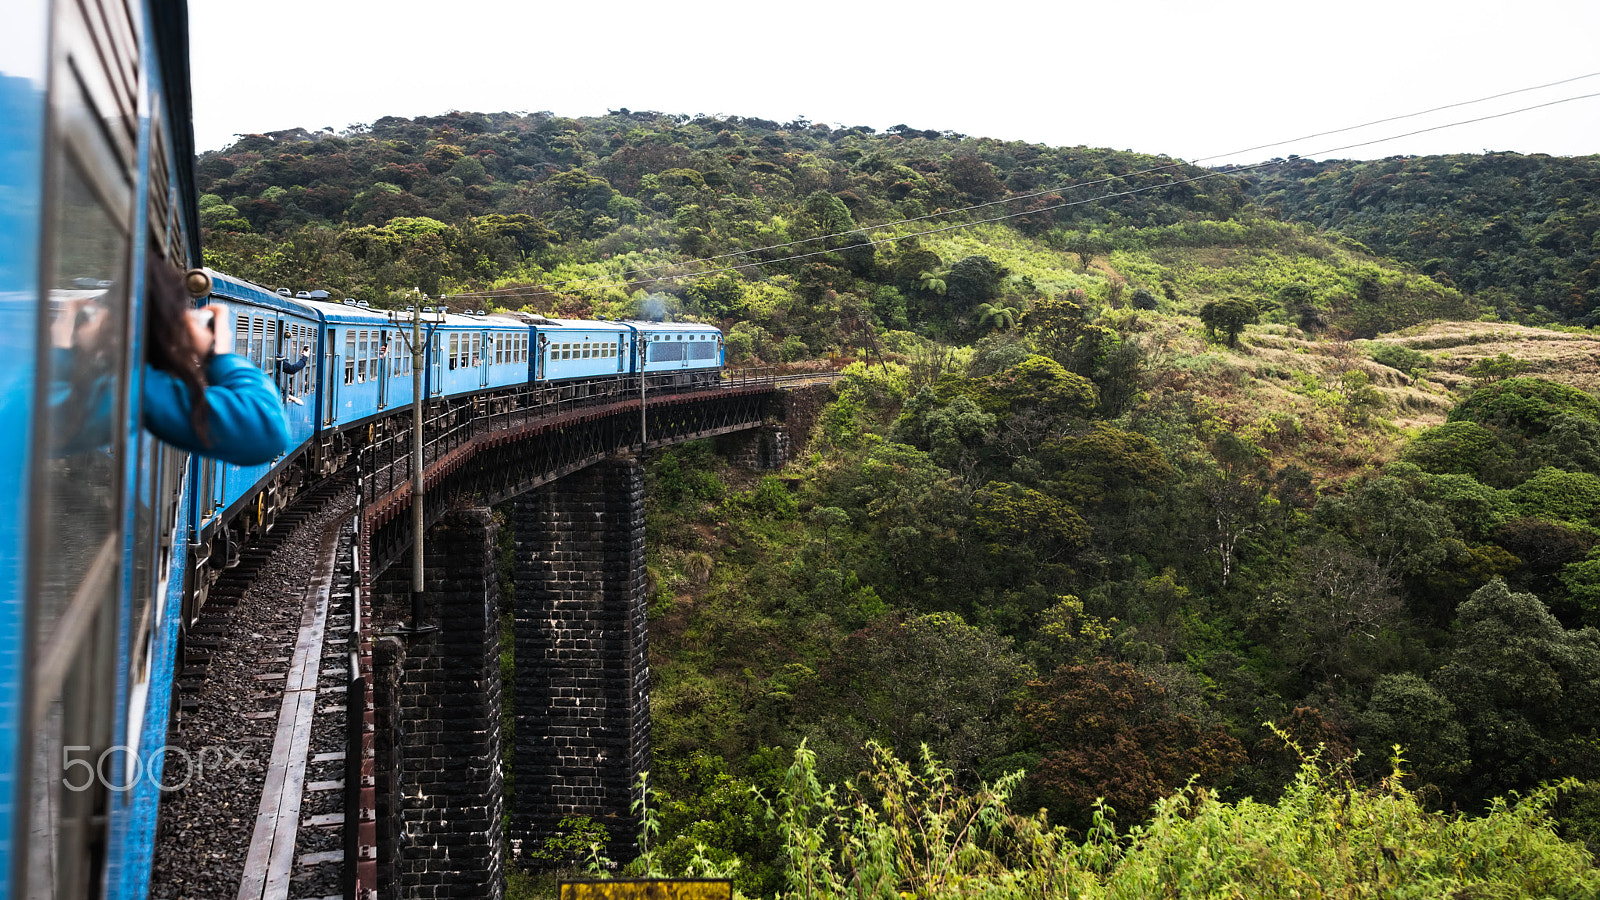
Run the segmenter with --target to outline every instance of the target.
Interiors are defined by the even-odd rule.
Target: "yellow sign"
[[[559,882],[559,900],[732,900],[731,880],[724,879],[618,879],[614,880],[565,881]]]

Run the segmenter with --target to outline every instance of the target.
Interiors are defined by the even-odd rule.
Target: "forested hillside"
[[[1597,203],[1583,161],[1542,161],[1540,172],[1571,171],[1564,193],[1502,184],[1478,205],[1428,193],[1393,171],[1391,212],[1440,223],[1436,267],[1352,227],[1400,228],[1358,211],[1309,224],[1278,220],[1351,202],[1334,183],[1361,167],[1332,163],[1298,180],[1246,182],[1151,155],[1003,142],[900,127],[887,132],[745,119],[703,119],[623,111],[591,120],[505,114],[385,120],[344,133],[255,135],[200,160],[208,261],[273,287],[320,288],[386,305],[417,289],[468,306],[618,316],[653,311],[720,324],[734,362],[834,365],[846,373],[785,471],[762,476],[727,466],[706,444],[660,452],[648,463],[655,821],[649,864],[662,871],[733,871],[741,892],[925,893],[1034,891],[1038,896],[1281,895],[1344,878],[1353,897],[1410,884],[1420,896],[1590,896],[1596,877],[1589,851],[1554,838],[1600,839],[1600,400],[1600,337],[1581,327],[1533,328],[1497,317],[1590,291],[1575,234],[1541,203],[1580,213]],[[931,876],[933,840],[884,832],[966,809],[990,836],[949,856],[984,870]],[[1470,251],[1449,242],[1489,209],[1521,230]],[[1540,252],[1556,262],[1514,279],[1496,261]],[[1560,782],[1518,810],[1494,798]],[[581,862],[584,828],[548,856]],[[900,768],[926,750],[949,771]],[[1498,154],[1459,167],[1511,165]],[[859,794],[821,789],[853,778]]]
[[[1396,157],[1379,161],[1329,161],[1291,160],[1251,176],[1254,194],[1267,211],[1339,233],[1475,295],[1487,306],[1544,320],[1595,322],[1600,297],[1600,156],[1569,158],[1509,153],[1423,157]]]

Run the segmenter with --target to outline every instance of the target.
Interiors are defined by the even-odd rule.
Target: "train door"
[[[431,370],[431,376],[429,380],[428,390],[429,396],[438,396],[442,393],[444,365],[443,354],[443,336],[436,331],[433,336],[430,358]]]
[[[492,349],[493,334],[487,332],[482,332],[474,336],[474,355],[473,362],[478,368],[480,389],[488,385],[490,368],[489,362]],[[482,352],[478,352],[481,346]]]
[[[281,398],[287,396],[289,390],[288,377],[282,373],[278,360],[287,357],[290,324],[282,318],[281,314],[272,316],[268,323],[269,340],[267,349],[264,354],[263,367],[279,391]]]
[[[377,405],[380,410],[387,407],[389,391],[390,343],[390,331],[382,330],[377,333],[379,344],[377,355],[375,376],[378,381],[378,396]]]
[[[325,416],[324,425],[332,425],[336,418],[338,386],[343,376],[341,370],[337,339],[337,330],[331,327],[327,329],[324,354],[325,362],[325,376],[322,381],[323,387],[326,394]]]

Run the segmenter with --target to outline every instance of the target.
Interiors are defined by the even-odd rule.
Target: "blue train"
[[[162,789],[185,774],[164,762],[178,652],[213,580],[303,487],[349,464],[381,419],[412,403],[412,358],[401,335],[420,314],[429,327],[423,386],[430,403],[447,403],[539,382],[582,385],[643,374],[690,385],[719,381],[724,349],[717,328],[694,324],[556,320],[534,316],[382,311],[307,293],[291,296],[201,269],[192,164],[186,14],[182,0],[102,0],[96,4],[23,0],[8,6],[0,52],[0,434],[0,591],[0,897],[145,897]],[[290,448],[274,461],[244,468],[194,456],[164,445],[139,427],[146,270],[153,263],[188,269],[191,294],[228,310],[218,326],[238,351],[277,377],[291,434]],[[279,373],[275,359],[299,357],[306,348],[314,361],[292,376]]]

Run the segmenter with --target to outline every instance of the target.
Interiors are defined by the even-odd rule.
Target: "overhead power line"
[[[849,239],[868,229],[881,230],[1098,185],[1197,164],[1201,162],[1367,128],[1600,76],[1600,71],[1574,77],[1336,129],[1198,159],[1192,163],[1181,161],[1086,182],[1062,185],[956,209],[782,243],[621,272],[551,282],[539,287],[518,287],[452,294],[457,297],[522,298],[554,295],[557,287],[600,282],[623,288],[651,284],[666,275],[618,282],[614,279],[764,253],[827,240]],[[1235,166],[1197,176],[1035,208],[874,240],[860,240],[839,249],[884,244],[1147,192],[1159,188],[1174,187],[1221,176],[1229,176],[1284,163],[1280,158],[1249,165]],[[1305,156],[1323,156],[1422,134],[1505,117],[1600,96],[1597,92],[1564,98],[1510,110],[1306,153]],[[700,277],[823,256],[836,250],[824,249],[763,260],[693,271]]]

